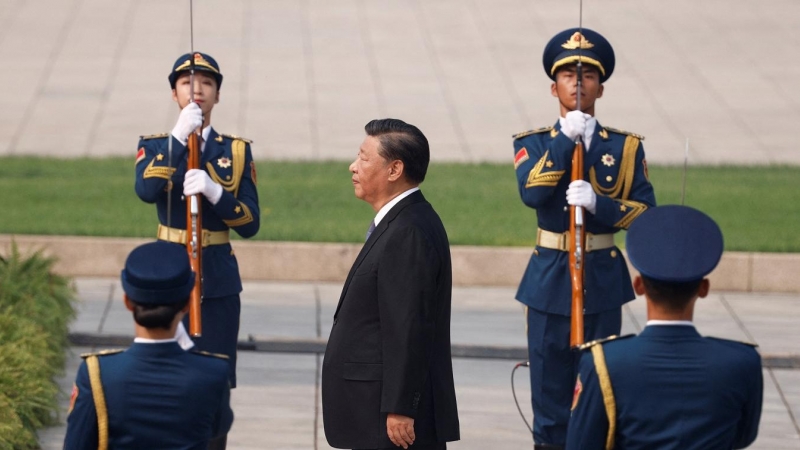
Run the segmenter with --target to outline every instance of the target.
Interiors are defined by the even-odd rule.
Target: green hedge
[[[25,449],[38,447],[36,429],[52,423],[58,418],[58,402],[59,388],[53,378],[63,373],[69,323],[74,317],[75,291],[69,279],[53,274],[52,268],[56,260],[43,256],[40,251],[26,257],[21,254],[13,243],[9,255],[0,255],[0,449]]]

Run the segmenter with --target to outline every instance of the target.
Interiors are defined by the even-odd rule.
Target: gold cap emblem
[[[579,32],[576,31],[570,38],[569,40],[562,44],[562,48],[570,50],[579,49],[589,49],[595,46],[584,36]]]

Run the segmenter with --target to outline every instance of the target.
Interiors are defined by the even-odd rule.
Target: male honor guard
[[[536,209],[538,222],[536,246],[515,297],[526,306],[534,424],[533,431],[535,448],[561,448],[565,443],[572,391],[577,370],[577,357],[570,347],[571,282],[569,267],[569,205],[585,207],[584,226],[586,231],[584,292],[585,338],[591,340],[619,333],[621,326],[621,305],[635,298],[625,260],[614,242],[614,233],[629,226],[646,209],[655,205],[654,190],[648,179],[642,136],[603,126],[595,119],[595,101],[603,95],[604,85],[613,72],[615,60],[612,47],[604,37],[592,30],[575,28],[563,31],[551,39],[544,50],[543,63],[545,72],[552,81],[551,93],[559,101],[560,119],[552,126],[514,135],[514,162],[520,196],[527,206]],[[583,139],[585,150],[583,179],[571,183],[571,161],[578,137]],[[581,60],[580,111],[577,106],[579,72],[576,63]]]
[[[260,220],[255,165],[248,140],[231,135],[220,134],[211,127],[211,112],[218,101],[223,77],[215,59],[203,53],[181,55],[175,62],[168,78],[172,91],[172,98],[181,110],[176,124],[171,133],[141,137],[136,162],[136,193],[143,201],[156,204],[159,222],[157,239],[183,246],[186,242],[186,196],[202,194],[203,249],[202,254],[202,337],[194,339],[196,349],[229,355],[231,385],[235,388],[236,347],[239,327],[241,282],[236,258],[229,242],[230,228],[246,239],[259,231]],[[187,137],[202,126],[200,169],[187,170]]]
[[[121,278],[127,308],[133,312],[136,334],[133,345],[125,351],[117,350],[84,355],[73,389],[64,445],[65,450],[128,449],[207,449],[211,440],[227,433],[234,418],[229,403],[228,365],[226,356],[183,350],[175,339],[175,331],[185,311],[194,280],[186,251],[178,246],[162,242],[154,242],[137,247],[128,256]]]
[[[716,223],[704,213],[688,207],[671,205],[647,210],[629,229],[625,242],[631,263],[640,273],[634,280],[635,293],[646,296],[648,316],[647,327],[637,336],[603,340],[587,344],[580,361],[580,372],[575,382],[572,417],[569,424],[567,449],[581,450],[640,449],[689,450],[740,449],[749,445],[756,439],[762,405],[763,385],[761,359],[753,345],[701,336],[692,323],[695,302],[709,293],[709,281],[706,277],[717,265],[723,250],[723,236]]]

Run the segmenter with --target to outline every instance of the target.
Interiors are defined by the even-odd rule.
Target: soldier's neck
[[[146,328],[134,322],[135,330],[135,336],[137,337],[149,339],[171,339],[175,337],[178,321],[174,321],[169,330],[161,328]]]

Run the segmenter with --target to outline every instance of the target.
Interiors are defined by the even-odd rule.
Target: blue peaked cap
[[[722,256],[724,244],[721,230],[712,218],[700,211],[686,206],[666,205],[649,209],[640,215],[629,227],[626,238],[626,245],[629,261],[644,277],[666,282],[687,282],[700,280],[713,271]]]
[[[615,62],[615,56],[612,46],[602,35],[590,29],[570,28],[559,33],[552,38],[546,46],[543,55],[543,66],[548,77],[555,81],[556,72],[560,67],[577,63],[579,58],[583,64],[592,65],[598,69],[601,83],[609,79],[614,70]]]
[[[125,263],[125,267],[121,272],[121,282],[124,291],[130,299],[136,303],[144,305],[164,305],[180,303],[187,299],[194,285],[195,275],[192,271],[186,249],[182,246],[162,241],[157,241],[139,246],[130,253]]]
[[[192,54],[188,53],[181,56],[175,61],[172,70],[168,76],[171,88],[175,89],[176,82],[181,73],[192,70],[192,60],[194,63],[194,71],[200,71],[207,72],[216,79],[218,91],[221,87],[223,78],[218,64],[214,58],[204,53],[196,52]]]

